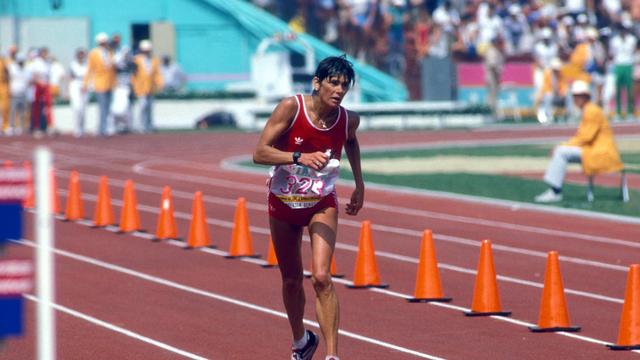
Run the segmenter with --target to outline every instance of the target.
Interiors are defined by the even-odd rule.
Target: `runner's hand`
[[[325,153],[317,151],[319,152],[307,153],[303,153],[299,159],[299,163],[310,168],[314,170],[320,170],[325,167],[329,160],[329,157]]]
[[[352,194],[350,201],[346,206],[346,213],[353,216],[357,215],[359,211],[363,206],[364,198],[364,189],[356,187]]]

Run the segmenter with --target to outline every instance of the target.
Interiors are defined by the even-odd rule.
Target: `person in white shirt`
[[[51,98],[49,81],[51,69],[48,57],[49,55],[47,47],[39,48],[36,56],[27,67],[32,76],[32,81],[34,88],[34,97],[31,112],[31,124],[30,129],[33,133],[35,137],[40,137],[46,133],[51,122]]]
[[[86,52],[84,48],[78,48],[75,53],[75,57],[71,62],[69,68],[69,92],[70,106],[72,110],[72,114],[74,121],[74,137],[80,137],[84,135],[86,109],[88,100],[88,92],[83,92],[82,90],[84,75],[85,77],[87,71]]]
[[[177,92],[181,90],[184,86],[187,80],[186,76],[178,64],[172,60],[170,56],[166,55],[162,57],[162,64],[160,69],[164,83],[163,91],[168,92]]]
[[[29,101],[28,96],[31,89],[31,75],[25,65],[25,56],[21,54],[16,56],[16,60],[9,65],[11,102],[10,111],[9,134],[19,135],[23,133],[26,119],[28,112]]]
[[[533,76],[534,88],[534,93],[536,94],[540,93],[543,82],[544,73],[545,69],[549,68],[552,60],[558,57],[558,47],[553,40],[553,34],[550,28],[545,27],[540,32],[540,41],[535,44],[533,51],[533,56],[535,63]]]
[[[626,93],[627,109],[626,115],[628,120],[632,120],[634,113],[634,102],[632,97],[633,91],[633,79],[632,75],[633,71],[634,55],[637,44],[637,38],[631,33],[632,23],[625,21],[622,24],[621,31],[610,40],[609,49],[611,58],[614,65],[616,100],[616,119],[621,119],[622,115],[622,91],[624,88]]]

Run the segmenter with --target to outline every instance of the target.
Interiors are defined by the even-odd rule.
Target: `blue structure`
[[[158,55],[168,55],[176,59],[188,76],[190,90],[221,90],[235,82],[249,82],[251,58],[261,40],[276,34],[290,31],[286,23],[243,0],[8,0],[0,1],[0,49],[5,50],[9,44],[16,43],[23,49],[33,46],[48,46],[53,54],[67,65],[76,47],[93,47],[95,35],[100,32],[120,33],[124,44],[136,45],[139,40],[150,38],[154,45],[154,52]],[[370,66],[355,64],[364,101],[399,101],[407,99],[407,92],[403,84]],[[329,55],[339,55],[341,51],[303,33],[300,37],[314,48],[317,61]],[[291,43],[290,50],[302,52],[301,46]]]

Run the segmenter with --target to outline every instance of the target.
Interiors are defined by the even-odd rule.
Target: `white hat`
[[[550,65],[551,69],[555,70],[559,70],[561,69],[563,64],[561,60],[560,59],[556,57],[557,58],[554,58],[550,61]]]
[[[546,27],[542,29],[540,33],[541,38],[545,39],[549,39],[553,37],[552,36],[553,34],[551,29],[547,27]]]
[[[514,4],[509,7],[509,13],[512,15],[516,15],[520,13],[521,9],[519,5],[515,4]]]
[[[140,41],[139,45],[139,49],[142,51],[151,51],[152,49],[152,45],[150,41],[145,39],[145,40]]]
[[[577,16],[577,22],[581,24],[586,23],[588,20],[588,18],[586,14],[582,13]]]
[[[402,7],[406,6],[406,0],[394,0],[392,1],[393,5],[394,5],[398,7]]]
[[[573,18],[572,17],[567,15],[562,18],[562,22],[567,26],[573,26],[574,24],[575,23]]]
[[[595,40],[596,39],[598,39],[599,35],[597,30],[595,28],[591,27],[590,27],[586,29],[586,34],[587,38]]]
[[[581,80],[577,80],[573,82],[571,87],[571,91],[573,95],[589,95],[590,93],[590,89],[589,84],[585,81]]]
[[[95,38],[95,42],[98,44],[103,44],[107,42],[108,42],[109,38],[108,34],[104,32],[101,32],[97,34]]]

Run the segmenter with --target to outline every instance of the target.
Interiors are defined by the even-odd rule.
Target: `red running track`
[[[575,359],[638,358],[638,353],[608,351],[603,344],[616,340],[628,264],[638,263],[640,227],[637,223],[545,211],[524,206],[509,206],[416,192],[400,192],[368,186],[364,210],[356,217],[341,216],[336,257],[338,271],[346,274],[346,280],[336,280],[341,309],[340,351],[342,359]],[[155,229],[162,185],[171,185],[180,236],[187,237],[193,193],[202,190],[212,238],[218,250],[184,250],[178,242],[151,243],[147,234],[118,235],[108,229],[92,229],[85,223],[56,222],[56,314],[58,358],[65,359],[169,359],[181,358],[238,359],[283,359],[289,356],[290,335],[281,302],[278,270],[260,268],[255,261],[228,260],[222,256],[229,245],[235,201],[240,196],[246,197],[255,251],[266,255],[268,234],[264,174],[238,172],[219,166],[227,157],[250,154],[258,134],[208,133],[75,139],[66,137],[38,142],[26,137],[0,142],[0,157],[22,162],[37,144],[46,143],[53,149],[62,204],[70,170],[79,170],[87,217],[93,216],[98,176],[108,175],[115,211],[119,214],[124,180],[134,179],[143,227]],[[537,321],[546,254],[550,249],[559,251],[571,322],[584,328],[578,338],[557,334],[532,334],[524,327]],[[369,132],[359,135],[363,146],[402,146],[407,143],[427,146],[438,143],[569,137],[573,129],[543,129],[519,130],[412,132]],[[461,314],[471,303],[480,240],[491,238],[503,307],[514,312],[509,321],[493,318],[467,318]],[[445,294],[455,299],[449,305],[407,304],[403,298],[413,293],[420,235],[425,227],[433,230]],[[390,290],[351,290],[343,286],[352,277],[361,220],[371,219],[378,264],[383,281],[391,284]],[[3,359],[30,359],[35,357],[34,297],[28,296],[26,336],[9,341],[1,354]],[[33,242],[9,246],[9,257],[32,258]],[[308,326],[314,328],[313,291],[306,281]],[[616,134],[640,135],[640,126],[616,126]],[[343,205],[351,190],[349,184],[338,187]],[[30,215],[25,239],[34,240]],[[321,345],[315,359],[325,355]],[[308,241],[303,249],[309,259]]]

